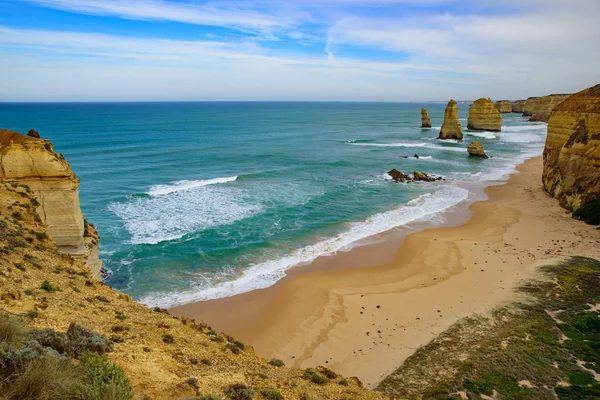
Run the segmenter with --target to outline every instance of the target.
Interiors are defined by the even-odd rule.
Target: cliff
[[[553,94],[551,95],[545,96],[538,98],[533,102],[533,106],[531,111],[531,115],[529,121],[534,122],[548,122],[551,113],[554,108],[560,104],[570,96],[569,94]]]
[[[87,223],[84,219],[80,209],[78,190],[79,181],[62,155],[54,152],[52,145],[49,141],[7,130],[0,130],[0,182],[9,182],[27,185],[34,193],[37,200],[36,211],[42,222],[46,224],[48,233],[56,244],[58,250],[79,258],[85,261],[96,277],[100,277],[101,266],[98,247],[98,235],[93,225]]]
[[[512,108],[511,104],[509,100],[500,100],[502,101],[497,101],[495,104],[496,107],[500,113],[510,113],[512,112]]]
[[[451,99],[449,102],[445,110],[443,123],[439,135],[439,139],[451,139],[462,140],[463,136],[458,114],[458,106],[455,100]]]
[[[529,97],[525,102],[525,103],[523,107],[523,116],[531,116],[535,107],[536,107],[537,99],[538,101],[539,97]]]
[[[421,111],[421,118],[422,122],[421,127],[424,128],[431,128],[431,121],[427,111],[425,108],[422,108]]]
[[[512,111],[514,113],[523,113],[526,100],[516,100],[511,103]]]
[[[94,279],[83,262],[61,251],[49,237],[45,226],[36,214],[38,194],[20,182],[0,183],[0,259],[0,308],[12,314],[28,316],[30,329],[51,329],[64,333],[73,321],[111,340],[115,348],[106,356],[124,371],[134,389],[134,398],[171,399],[196,396],[215,396],[199,398],[225,398],[224,393],[234,384],[244,384],[256,394],[253,398],[292,399],[325,398],[334,399],[384,399],[382,394],[363,389],[357,379],[340,377],[321,367],[305,370],[287,368],[277,361],[268,362],[256,356],[252,348],[224,334],[215,332],[208,326],[188,319],[172,317],[165,309],[150,309]],[[65,167],[63,160],[47,162]],[[37,147],[37,143],[26,143],[26,146]],[[74,178],[66,169],[64,175]],[[32,183],[39,186],[39,182],[31,178]],[[49,156],[40,150],[40,155]]]
[[[573,211],[594,199],[600,195],[600,84],[570,96],[553,109],[549,118],[547,135],[543,157],[544,162],[543,177],[543,182],[545,190],[560,201],[561,206]]]
[[[500,131],[502,124],[502,116],[490,99],[480,98],[473,103],[470,108],[467,125],[467,129],[478,130]]]

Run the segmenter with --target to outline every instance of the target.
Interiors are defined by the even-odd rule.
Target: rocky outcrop
[[[98,254],[98,235],[93,226],[85,222],[80,208],[78,192],[79,181],[62,155],[54,152],[52,144],[46,140],[24,135],[8,130],[0,130],[0,182],[27,185],[33,192],[37,200],[36,211],[41,221],[45,223],[50,236],[56,244],[58,250],[85,260],[95,276],[99,278],[101,273],[101,264]]]
[[[484,159],[487,159],[488,157],[485,153],[483,144],[480,142],[476,141],[469,144],[470,145],[466,148],[468,152],[471,157],[476,157]]]
[[[477,130],[500,131],[502,124],[502,116],[490,99],[480,98],[473,103],[470,108],[468,117],[467,128],[473,130]]]
[[[443,179],[440,177],[436,177],[430,176],[425,173],[418,171],[414,171],[412,177],[396,169],[392,169],[387,173],[394,181],[399,182],[409,182],[420,181],[431,182]]]
[[[36,138],[40,138],[40,136],[38,132],[34,129],[30,129],[27,134],[27,136],[33,137]]]
[[[539,97],[529,97],[525,102],[524,106],[523,107],[523,116],[531,116],[536,106],[537,100],[538,102]]]
[[[497,101],[495,104],[496,107],[500,113],[510,113],[512,112],[512,108],[511,104],[509,100],[500,100],[502,101]]]
[[[424,128],[431,128],[431,121],[427,111],[425,108],[422,108],[421,111],[421,117],[422,123],[421,127]]]
[[[462,128],[460,124],[458,112],[458,105],[455,100],[451,99],[449,102],[445,110],[444,116],[444,120],[439,135],[439,139],[451,139],[462,140],[463,136],[462,132]]]
[[[572,211],[597,198],[600,194],[600,84],[570,96],[553,109],[548,122],[548,130],[543,157],[544,162],[543,177],[544,188],[551,195],[559,200],[561,205]]]
[[[533,108],[531,111],[531,115],[529,121],[534,122],[548,122],[551,113],[554,108],[560,104],[570,96],[569,94],[553,94],[548,96],[544,96],[536,99],[533,104]]]
[[[523,113],[526,100],[518,100],[511,102],[512,112],[515,113]]]

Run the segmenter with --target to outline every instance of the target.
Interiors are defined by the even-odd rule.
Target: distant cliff
[[[497,101],[495,104],[495,106],[500,113],[511,113],[512,111],[512,106],[509,100],[500,100],[502,101]]]
[[[527,100],[517,100],[512,102],[511,101],[512,111],[514,113],[522,113],[524,112],[524,108],[526,101]]]
[[[554,108],[549,118],[547,135],[543,157],[544,158],[543,181],[545,190],[560,201],[561,205],[573,211],[592,200],[600,196],[600,84],[570,96]]]
[[[54,152],[52,144],[46,140],[24,135],[8,130],[0,130],[0,182],[25,184],[34,192],[37,202],[36,212],[41,221],[46,224],[49,235],[56,244],[59,251],[67,253],[84,261],[97,278],[100,278],[101,262],[99,258],[98,235],[93,225],[89,224],[84,220],[80,207],[78,192],[79,181],[62,155]]]
[[[536,122],[548,122],[551,113],[554,108],[560,104],[570,96],[569,94],[553,94],[546,96],[540,97],[534,100],[529,121]]]

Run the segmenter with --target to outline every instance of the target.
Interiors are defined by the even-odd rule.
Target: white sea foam
[[[174,191],[148,198],[133,198],[123,203],[111,203],[108,208],[119,217],[132,237],[131,244],[154,244],[164,241],[178,239],[189,233],[201,231],[216,226],[230,224],[238,220],[249,217],[259,212],[261,208],[259,204],[254,204],[247,200],[245,192],[239,189],[229,187],[209,186],[204,185],[190,189]]]
[[[350,223],[345,231],[335,236],[297,250],[288,256],[254,265],[244,270],[236,279],[223,282],[213,285],[199,283],[197,288],[178,292],[148,294],[140,300],[144,303],[151,306],[170,307],[195,301],[227,297],[257,289],[269,287],[286,275],[285,271],[293,266],[307,264],[314,260],[318,257],[349,249],[358,242],[366,238],[415,221],[433,218],[439,213],[467,199],[469,194],[467,190],[451,185],[444,185],[433,193],[425,194],[395,209],[371,216],[367,220],[362,222]]]
[[[497,138],[496,134],[492,132],[488,131],[469,131],[465,134],[472,136],[481,137],[487,139],[493,139]]]
[[[171,193],[193,189],[210,185],[227,183],[235,181],[238,177],[233,175],[232,177],[228,177],[218,178],[203,180],[195,180],[191,181],[187,180],[177,181],[167,185],[156,185],[151,187],[148,193],[151,196],[157,196],[166,195]]]
[[[395,147],[414,148],[418,147],[439,150],[443,150],[464,152],[466,148],[458,147],[453,147],[449,146],[437,145],[430,143],[424,143],[399,142],[395,143],[351,143],[352,145],[357,146],[380,147]],[[445,143],[443,142],[452,143],[459,143],[455,140],[444,140],[439,143]]]

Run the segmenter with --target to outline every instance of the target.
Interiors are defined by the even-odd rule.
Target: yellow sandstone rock
[[[534,122],[548,122],[551,113],[554,108],[560,104],[570,96],[569,94],[554,94],[538,98],[533,102],[533,107],[529,121]]]
[[[449,102],[445,110],[443,124],[439,135],[439,139],[451,139],[462,140],[463,136],[458,114],[458,105],[455,100],[451,99]]]
[[[0,181],[16,183],[26,185],[34,192],[38,203],[36,210],[39,217],[47,226],[48,233],[57,246],[58,250],[80,258],[86,262],[96,277],[100,277],[101,264],[98,253],[98,236],[93,225],[88,224],[84,220],[80,207],[78,192],[79,182],[69,165],[61,155],[54,152],[52,145],[49,141],[7,130],[0,130]]]
[[[575,210],[584,204],[600,195],[600,84],[570,96],[553,109],[548,122],[548,132],[545,145],[544,154],[543,184],[546,191],[560,201],[561,205],[570,210]]]
[[[523,113],[526,100],[516,100],[511,103],[512,111],[514,113]]]
[[[502,101],[497,101],[495,105],[499,112],[502,113],[510,113],[512,112],[512,108],[511,104],[509,100],[500,100]]]
[[[502,116],[490,99],[480,98],[472,104],[469,110],[469,115],[467,125],[467,129],[478,130],[500,131],[502,124]]]
[[[421,111],[421,115],[422,123],[421,127],[424,128],[431,128],[431,121],[427,111],[425,108],[422,108]]]

